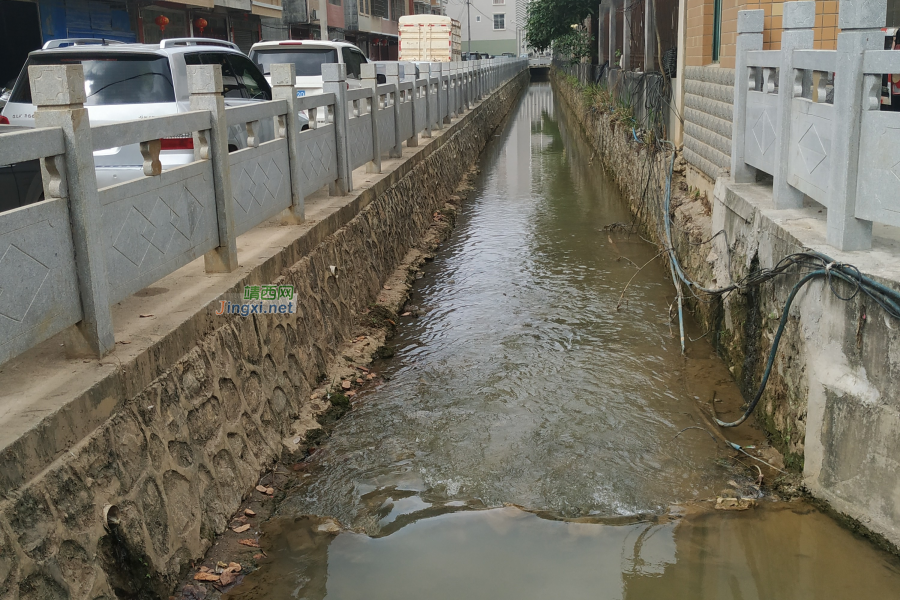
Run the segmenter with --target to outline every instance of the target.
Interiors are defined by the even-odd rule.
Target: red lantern
[[[208,22],[203,18],[198,18],[194,20],[194,26],[198,29],[201,36],[203,35],[203,30],[208,26]]]
[[[158,15],[153,22],[159,26],[161,32],[163,32],[170,21],[169,18],[163,15]]]

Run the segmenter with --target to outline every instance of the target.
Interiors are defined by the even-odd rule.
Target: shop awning
[[[195,6],[199,7],[212,8],[214,7],[214,0],[166,0],[175,4],[182,4],[190,6]]]
[[[251,12],[256,15],[279,18],[282,16],[282,0],[251,0]]]

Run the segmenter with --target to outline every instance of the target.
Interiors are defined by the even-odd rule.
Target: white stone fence
[[[352,170],[365,165],[372,174],[381,172],[382,156],[401,157],[402,144],[417,146],[419,133],[426,137],[528,67],[525,59],[507,58],[453,63],[419,63],[419,78],[405,76],[416,71],[413,63],[386,63],[387,84],[377,85],[376,64],[363,65],[361,89],[347,90],[345,65],[323,65],[324,93],[296,98],[294,65],[272,66],[273,100],[225,109],[220,66],[188,66],[191,112],[91,127],[86,107],[82,65],[31,66],[29,70],[37,129],[0,134],[0,165],[40,159],[45,200],[0,214],[0,363],[63,331],[69,354],[105,355],[115,344],[110,306],[203,255],[207,272],[230,272],[238,267],[236,237],[279,214],[286,223],[304,221],[304,198],[327,185],[334,196],[353,190]],[[95,151],[139,143],[143,160],[143,177],[98,189],[93,156]],[[193,136],[194,163],[163,170],[160,164],[160,138]],[[245,126],[248,147],[229,153],[228,127]],[[263,122],[274,122],[274,140],[260,140]],[[300,131],[299,111],[309,113],[309,129]],[[317,119],[317,111],[326,111],[327,119]]]
[[[756,182],[758,170],[773,177],[773,198],[776,209],[800,208],[807,196],[827,209],[827,243],[842,250],[861,250],[871,248],[873,222],[900,227],[900,112],[881,111],[882,74],[900,74],[900,51],[884,50],[885,36],[886,0],[842,0],[839,6],[837,50],[813,50],[815,2],[784,2],[782,49],[763,52],[763,10],[739,11],[735,82],[734,123],[732,145],[732,175],[736,182]]]

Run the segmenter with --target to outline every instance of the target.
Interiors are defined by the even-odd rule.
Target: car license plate
[[[298,97],[296,98],[304,97],[306,94],[305,90],[297,90],[296,96]]]

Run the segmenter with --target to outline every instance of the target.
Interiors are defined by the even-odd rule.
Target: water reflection
[[[824,516],[801,504],[761,507],[752,513],[724,514],[713,511],[696,512],[674,520],[665,519],[622,525],[547,520],[512,507],[482,511],[455,512],[418,520],[388,536],[376,538],[354,533],[329,534],[319,531],[319,522],[309,518],[277,520],[267,526],[268,553],[274,558],[249,577],[231,599],[279,598],[362,600],[414,600],[592,598],[603,600],[649,600],[674,599],[711,600],[773,600],[882,598],[895,597],[900,578],[897,561],[865,544]]]

